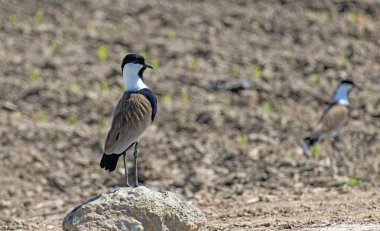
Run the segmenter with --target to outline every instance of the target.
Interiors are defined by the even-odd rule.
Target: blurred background
[[[145,71],[145,82],[157,95],[159,103],[158,118],[140,141],[139,181],[148,187],[175,192],[182,199],[191,201],[208,214],[208,230],[305,228],[322,221],[378,221],[379,217],[372,211],[379,210],[380,196],[377,191],[380,186],[379,130],[380,122],[379,74],[380,70],[380,2],[374,0],[292,1],[285,0],[185,1],[80,0],[76,1],[35,0],[0,1],[0,228],[25,230],[58,229],[65,214],[76,205],[98,194],[123,184],[123,164],[119,163],[117,171],[111,174],[99,168],[104,140],[110,125],[114,108],[123,93],[123,83],[120,66],[122,58],[128,53],[141,53],[155,69]],[[316,123],[329,103],[338,83],[349,77],[364,89],[351,92],[352,120],[341,136],[341,151],[346,163],[338,162],[338,173],[333,177],[330,173],[332,149],[328,140],[314,148],[314,159],[306,159],[297,143]]]

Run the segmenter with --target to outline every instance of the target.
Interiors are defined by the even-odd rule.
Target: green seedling
[[[181,93],[181,98],[184,103],[189,103],[189,96],[187,92],[183,91]]]
[[[176,32],[174,31],[170,31],[168,34],[168,38],[171,42],[172,41],[176,40],[177,36]]]
[[[189,66],[192,71],[197,71],[199,68],[199,63],[197,59],[195,58],[191,58],[189,62]]]
[[[266,100],[263,104],[263,111],[268,114],[270,114],[272,110],[272,108],[271,104],[267,101]]]
[[[232,106],[232,99],[230,98],[225,98],[223,102],[224,105],[229,107]]]
[[[239,66],[233,65],[231,70],[231,74],[233,78],[239,78],[240,74],[240,69],[237,67]]]
[[[71,28],[73,25],[72,19],[64,16],[63,19],[62,23],[64,27],[69,28]]]
[[[316,74],[313,76],[313,80],[316,85],[319,86],[320,86],[321,82],[321,76],[318,72],[318,74]]]
[[[105,120],[104,122],[103,120],[101,121],[97,124],[97,128],[100,130],[104,129],[106,126]]]
[[[150,63],[154,69],[157,69],[159,67],[159,63],[157,59],[155,58],[153,58],[150,62]]]
[[[316,143],[314,144],[313,144],[311,148],[312,148],[312,154],[315,160],[319,160],[320,158],[320,152],[318,146],[318,144]]]
[[[126,4],[127,0],[119,0],[117,1],[119,5],[120,6],[124,6]]]
[[[40,74],[39,70],[35,69],[35,71],[34,69],[30,75],[30,80],[34,83],[39,81],[40,79]]]
[[[331,13],[328,11],[323,11],[322,16],[325,22],[326,21],[331,21],[332,19]]]
[[[67,119],[68,124],[71,126],[75,125],[78,121],[77,117],[73,115],[70,115]]]
[[[243,133],[239,131],[237,135],[236,140],[240,148],[246,148],[247,146],[247,138]]]
[[[104,92],[109,92],[109,86],[107,81],[103,80],[101,83],[100,88],[101,86],[101,91]]]
[[[49,49],[52,54],[54,55],[58,54],[59,51],[57,42],[54,40],[52,40],[49,45]]]
[[[256,80],[260,80],[262,75],[262,71],[260,67],[256,65],[253,65],[252,74],[253,79]]]
[[[93,21],[89,21],[87,24],[87,26],[86,26],[88,34],[92,34],[96,33],[96,26],[94,22]]]
[[[16,25],[17,21],[17,16],[15,14],[11,14],[8,18],[9,25],[12,27],[14,27]]]
[[[171,96],[167,95],[166,94],[163,98],[164,105],[169,106],[171,106],[173,104],[173,100]]]
[[[25,120],[25,116],[22,112],[18,112],[17,115],[17,121],[19,122],[23,122]]]
[[[352,12],[348,14],[348,19],[350,23],[355,24],[358,22],[358,14],[357,14],[353,12]]]
[[[112,33],[116,34],[118,32],[118,28],[117,25],[112,24],[111,27],[111,29]]]
[[[99,47],[98,50],[98,57],[100,61],[106,61],[108,57],[108,52],[106,46],[103,45]]]
[[[46,120],[46,113],[44,111],[40,111],[39,113],[38,120],[40,123],[44,123]]]
[[[126,85],[122,84],[120,85],[119,86],[119,87],[122,93],[123,92],[125,91],[125,86]]]
[[[70,86],[70,90],[73,92],[78,92],[79,88],[79,86],[75,83],[71,83]]]
[[[360,185],[360,181],[358,177],[354,177],[354,178],[349,179],[344,182],[345,185],[352,187],[359,187]]]
[[[37,25],[38,25],[42,24],[44,21],[44,12],[40,10],[39,10],[35,13],[34,20]]]
[[[315,15],[313,11],[309,10],[305,10],[305,13],[304,13],[306,17],[310,18],[314,16]]]
[[[347,63],[349,63],[349,59],[347,54],[344,52],[342,52],[340,56],[340,60],[341,58],[342,62]]]

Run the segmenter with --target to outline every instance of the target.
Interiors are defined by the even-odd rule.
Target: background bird
[[[135,54],[128,54],[123,60],[121,67],[125,84],[125,91],[116,107],[113,117],[112,124],[109,132],[105,141],[104,152],[99,166],[111,172],[115,170],[119,158],[122,154],[123,156],[125,171],[125,177],[126,185],[130,186],[128,179],[128,170],[126,160],[126,151],[130,148],[134,146],[134,160],[135,182],[134,186],[138,187],[138,179],[137,164],[139,139],[146,129],[150,126],[154,119],[157,112],[157,100],[155,96],[145,83],[144,84],[143,74],[146,68],[153,68],[147,64],[142,56]]]
[[[338,151],[337,143],[338,135],[343,127],[347,124],[350,116],[350,111],[349,94],[352,88],[356,86],[352,81],[348,80],[342,80],[338,86],[335,92],[332,102],[326,110],[316,126],[314,128],[311,135],[299,141],[304,153],[307,157],[311,157],[311,146],[329,136],[333,137],[332,144],[334,151]]]

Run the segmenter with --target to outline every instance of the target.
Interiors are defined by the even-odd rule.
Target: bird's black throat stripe
[[[151,118],[152,122],[153,122],[157,112],[157,99],[156,97],[150,89],[146,88],[140,90],[136,92],[134,92],[143,95],[148,99],[151,105],[152,109],[152,113]]]

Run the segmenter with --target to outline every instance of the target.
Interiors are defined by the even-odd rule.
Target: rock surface
[[[205,221],[205,215],[199,210],[188,203],[180,201],[172,192],[159,192],[153,191],[145,187],[131,188],[122,188],[118,188],[111,192],[96,196],[85,203],[76,207],[69,213],[65,216],[62,226],[64,231],[89,230],[142,230],[146,231],[173,230],[187,230],[185,231],[198,230],[202,227]]]

